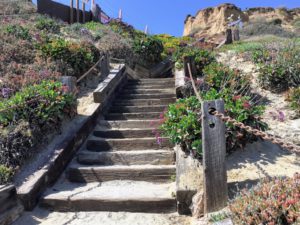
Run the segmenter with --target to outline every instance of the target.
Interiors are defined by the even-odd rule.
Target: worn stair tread
[[[169,98],[151,99],[144,99],[126,100],[118,100],[118,99],[114,101],[113,106],[144,106],[167,105],[176,102],[176,98],[175,97],[173,98]]]
[[[78,163],[73,162],[67,170],[67,174],[69,181],[74,182],[84,183],[91,182],[102,182],[116,180],[136,180],[140,181],[163,182],[170,182],[172,176],[176,174],[176,166],[174,165],[120,165],[112,165],[108,166],[96,165],[83,165]]]
[[[160,143],[158,143],[158,140],[154,137],[132,138],[107,139],[98,137],[91,137],[87,140],[86,147],[89,151],[95,151],[99,152],[108,151],[114,151],[123,150],[130,151],[134,150],[153,149],[159,149],[172,148],[173,144],[170,143],[169,138],[164,137],[160,138]]]
[[[169,106],[165,105],[158,105],[154,106],[113,106],[110,108],[110,112],[113,113],[136,113],[145,112],[149,113],[152,112],[156,112],[160,113],[164,111]]]
[[[174,164],[175,160],[175,152],[168,150],[137,150],[133,151],[127,151],[105,152],[97,152],[83,151],[78,154],[77,159],[78,163],[86,165],[92,165],[96,164],[105,165],[143,165],[147,164],[154,165],[170,165]]]
[[[121,93],[124,94],[153,94],[157,93],[164,94],[164,93],[169,94],[175,94],[175,89],[173,88],[160,88],[152,89],[136,88],[124,88]]]
[[[151,126],[152,127],[159,124],[161,120],[157,119],[145,119],[143,120],[102,120],[98,121],[97,126],[97,127],[101,127],[103,129],[136,129],[143,128]]]
[[[173,195],[175,186],[174,183],[156,183],[140,181],[119,180],[117,181],[97,182],[85,184],[78,184],[67,182],[57,184],[46,192],[41,201],[41,205],[45,207],[60,211],[121,211],[138,212],[169,211],[176,211],[176,201]]]
[[[108,138],[135,138],[148,137],[152,137],[156,134],[154,134],[154,130],[150,128],[139,128],[121,129],[104,129],[100,127],[96,127],[94,131],[93,130],[93,135],[97,137]]]
[[[140,112],[136,113],[110,113],[105,116],[106,119],[109,120],[124,120],[139,119],[143,119],[141,120],[148,119],[159,119],[161,112]]]
[[[119,95],[117,99],[126,99],[124,100],[131,99],[155,99],[168,98],[172,98],[176,97],[176,94],[172,93],[168,94],[169,93],[161,93],[163,94],[158,93],[156,94],[125,94]]]

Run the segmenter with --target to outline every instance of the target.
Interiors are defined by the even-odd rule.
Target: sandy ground
[[[270,134],[283,138],[283,139],[294,143],[300,145],[300,119],[293,110],[289,107],[289,103],[285,99],[284,94],[274,94],[269,91],[261,89],[258,85],[257,79],[258,75],[258,71],[257,67],[253,63],[242,58],[232,51],[230,51],[223,53],[219,53],[218,61],[223,63],[233,68],[241,70],[244,74],[251,75],[255,82],[252,82],[252,89],[266,99],[266,110],[263,116],[263,120],[268,124],[270,129],[267,132]]]
[[[32,212],[26,212],[20,219],[16,221],[13,225],[35,225],[39,224],[44,225],[187,225],[191,223],[191,218],[183,216],[179,216],[176,214],[156,214],[134,213],[116,212],[118,213],[106,212],[71,212],[67,213],[51,212],[38,208],[37,208]]]

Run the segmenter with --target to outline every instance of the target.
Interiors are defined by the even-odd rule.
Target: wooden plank
[[[79,6],[79,0],[76,0],[76,19],[78,24],[80,21],[80,19],[79,14],[80,13],[79,9],[80,11]]]
[[[85,23],[85,2],[82,2],[82,23]]]
[[[224,104],[223,100],[216,100],[214,101],[205,101],[202,105],[202,130],[203,152],[204,181],[204,210],[205,214],[217,211],[223,208],[227,205],[228,196],[227,179],[225,159],[226,151],[225,126],[223,122],[218,118],[210,114],[210,109],[215,109],[220,112],[224,114]]]

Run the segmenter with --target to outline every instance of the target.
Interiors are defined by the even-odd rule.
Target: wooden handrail
[[[96,68],[100,62],[102,62],[105,56],[106,55],[103,55],[96,64],[92,67],[84,74],[79,78],[77,79],[77,83],[78,83],[82,80],[87,76],[91,73],[90,72]]]

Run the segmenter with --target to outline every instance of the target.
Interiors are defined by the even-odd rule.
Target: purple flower
[[[280,122],[284,122],[285,120],[285,116],[283,112],[282,111],[278,111],[278,119]]]
[[[12,89],[8,88],[2,88],[2,94],[3,98],[9,98],[12,92]]]

